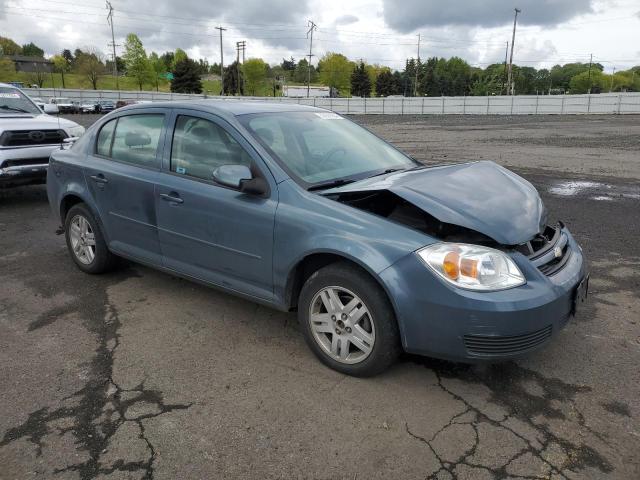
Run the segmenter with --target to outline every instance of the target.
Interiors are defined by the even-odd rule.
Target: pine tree
[[[355,67],[351,75],[351,94],[356,96],[365,97],[370,97],[372,87],[370,78],[366,70],[365,65],[363,61],[361,61],[360,64]]]
[[[396,82],[390,70],[383,70],[376,79],[376,95],[379,97],[385,97],[396,94],[397,91]]]
[[[232,64],[224,68],[224,90],[225,94],[230,95],[244,95],[244,90],[243,86],[244,82],[242,70],[236,60]]]
[[[199,65],[194,61],[188,58],[185,58],[176,62],[174,70],[172,71],[173,79],[171,82],[171,91],[177,93],[201,93],[203,89],[199,74]]]

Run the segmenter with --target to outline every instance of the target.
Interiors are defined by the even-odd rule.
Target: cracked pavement
[[[406,355],[387,373],[369,380],[345,377],[322,366],[306,348],[294,317],[132,263],[106,276],[83,275],[68,258],[63,237],[54,235],[58,223],[50,214],[43,186],[0,191],[0,478],[7,479],[343,478],[528,479],[627,479],[640,477],[640,250],[639,246],[640,158],[628,157],[630,143],[620,140],[640,133],[640,116],[568,119],[528,118],[518,127],[490,117],[407,119],[368,117],[359,119],[425,162],[489,157],[510,151],[508,164],[539,188],[552,217],[565,220],[591,261],[591,293],[588,303],[548,347],[517,362],[471,366]],[[580,137],[593,137],[595,129],[607,148],[580,147]],[[567,194],[557,187],[565,182],[589,182]],[[526,163],[532,144],[548,158]],[[575,142],[552,140],[560,135],[579,139]],[[526,146],[521,152],[510,149],[518,142]]]

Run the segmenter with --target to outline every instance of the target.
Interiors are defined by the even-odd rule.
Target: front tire
[[[65,235],[67,246],[72,258],[79,269],[86,273],[93,274],[99,274],[110,270],[115,266],[117,259],[108,249],[99,225],[89,208],[83,202],[75,205],[68,211],[65,221]]]
[[[363,377],[377,375],[395,362],[401,350],[398,328],[394,313],[386,294],[379,284],[365,272],[354,266],[344,263],[335,263],[322,268],[311,275],[302,288],[298,302],[298,318],[307,343],[316,356],[326,365],[335,370],[349,375]]]

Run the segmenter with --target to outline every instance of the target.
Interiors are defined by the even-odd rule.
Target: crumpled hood
[[[14,114],[16,113],[6,114],[4,113],[0,115],[0,133],[6,130],[41,130],[62,128],[67,129],[78,125],[77,123],[66,119],[44,114]]]
[[[428,213],[442,222],[453,224],[471,229],[486,235],[503,245],[514,245],[527,242],[543,229],[546,224],[546,211],[537,190],[527,181],[510,171],[490,161],[477,162],[394,173],[383,176],[374,177],[323,192],[326,195],[354,192],[388,190]]]

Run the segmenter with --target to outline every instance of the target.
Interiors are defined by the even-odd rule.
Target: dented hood
[[[374,177],[322,192],[326,195],[355,192],[387,190],[409,202],[428,213],[442,222],[458,225],[481,233],[504,245],[514,245],[524,243],[532,238],[543,229],[546,222],[546,213],[540,197],[535,188],[527,181],[506,169],[490,161],[429,168],[395,173]]]

